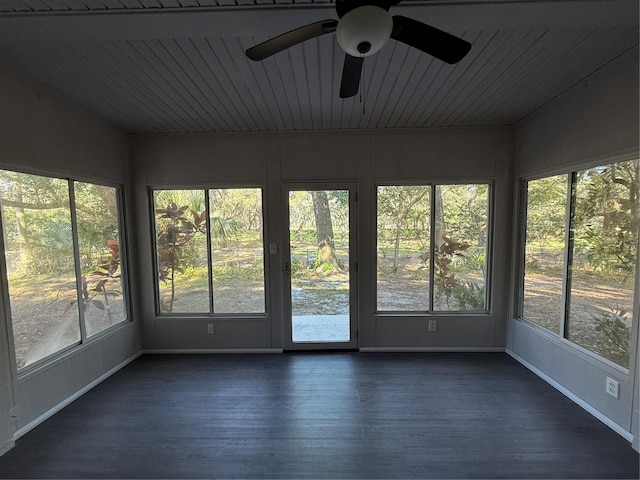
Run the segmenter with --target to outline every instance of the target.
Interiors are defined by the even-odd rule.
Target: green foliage
[[[436,190],[436,210],[435,214],[436,232],[436,239],[445,236],[451,238],[457,238],[460,242],[474,246],[484,251],[486,244],[488,221],[488,198],[489,186],[485,184],[456,184],[452,185],[437,185]]]
[[[291,266],[291,273],[292,277],[299,278],[307,274],[307,269],[305,264],[303,260],[298,258],[294,258],[296,259],[292,259]]]
[[[638,161],[628,161],[578,172],[578,181],[576,187],[576,206],[573,221],[575,232],[575,241],[578,253],[583,252],[593,269],[611,273],[617,273],[625,277],[634,274],[637,258],[638,227],[639,223],[638,184],[639,170]]]
[[[378,204],[377,211],[377,221],[378,225],[377,236],[379,242],[393,241],[393,267],[394,273],[398,273],[401,245],[411,240],[429,238],[430,220],[430,186],[379,186],[377,200]]]
[[[598,316],[592,315],[595,323],[595,331],[598,335],[596,342],[600,354],[620,365],[627,367],[629,363],[629,350],[630,328],[631,320],[628,314],[625,310],[617,310],[611,309],[611,311]]]
[[[460,281],[452,270],[452,265],[455,257],[464,257],[463,252],[469,249],[470,245],[458,242],[443,236],[443,242],[434,252],[434,265],[435,269],[434,274],[435,290],[437,297],[444,298],[448,306],[454,289],[460,285]]]
[[[241,265],[241,255],[254,257],[253,249],[262,249],[262,194],[259,188],[249,189],[209,189],[209,220],[207,214],[204,190],[164,190],[154,192],[154,203],[162,208],[156,208],[156,240],[158,260],[159,280],[170,285],[170,293],[161,299],[161,311],[173,312],[177,282],[190,288],[208,288],[207,244],[206,233],[209,225],[214,251],[213,277],[215,282],[231,282],[245,279],[258,280],[264,276],[262,262],[255,261],[247,265]]]
[[[259,281],[263,279],[264,272],[262,264],[254,263],[249,266],[237,267],[213,267],[213,276],[216,282],[223,282],[232,283],[236,282]]]
[[[293,229],[290,234],[290,240],[293,244],[295,242],[300,243],[317,246],[317,237],[315,229],[302,229],[294,232]]]
[[[183,259],[183,249],[190,244],[195,236],[206,232],[206,211],[199,212],[194,210],[190,210],[188,205],[179,206],[174,203],[169,203],[166,207],[156,209],[157,220],[156,231],[156,238],[159,279],[164,282],[169,282],[171,286],[171,293],[169,299],[161,305],[167,312],[172,312],[175,298],[175,274],[184,272]]]
[[[230,238],[236,235],[241,229],[241,224],[237,220],[233,218],[211,217],[210,224],[212,239],[218,243],[221,248],[228,248]]]
[[[329,263],[323,263],[316,268],[316,272],[320,273],[327,274],[333,273],[336,269],[337,268],[333,265]]]
[[[40,232],[31,230],[27,232],[25,250],[23,257],[22,270],[28,274],[45,274],[50,273],[62,275],[67,274],[72,271],[74,267],[72,235],[70,223],[51,223],[43,227],[47,229]]]
[[[485,310],[486,306],[486,298],[484,285],[479,285],[473,282],[468,281],[466,282],[459,283],[452,288],[452,295],[458,305],[459,310],[464,311],[476,311]]]
[[[564,245],[564,239],[567,197],[567,175],[558,175],[528,182],[527,187],[527,245],[536,242],[543,248],[552,241]]]
[[[107,244],[109,252],[100,262],[97,269],[91,273],[89,277],[85,275],[81,275],[82,307],[86,313],[91,306],[103,311],[107,310],[107,314],[110,318],[111,314],[109,307],[109,297],[116,297],[122,295],[121,285],[120,256],[119,240],[108,240]],[[77,302],[72,300],[65,309],[65,313],[69,311]]]

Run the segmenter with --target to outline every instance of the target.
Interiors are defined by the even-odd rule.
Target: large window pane
[[[206,211],[204,190],[164,190],[154,192],[157,261],[160,302],[160,310],[164,313],[209,313],[209,280],[206,231]]]
[[[265,313],[264,268],[262,202],[262,193],[260,188],[248,188],[246,189],[217,189],[209,191],[212,257],[214,313]]]
[[[75,182],[74,187],[80,256],[82,273],[81,280],[85,322],[87,337],[95,334],[127,319],[121,279],[120,244],[117,192],[115,188],[80,182]]]
[[[20,369],[76,343],[80,341],[80,334],[69,198],[68,182],[63,180],[0,170],[0,186],[5,254],[6,258],[12,323],[17,364]]]
[[[573,245],[573,259],[571,268],[570,310],[567,328],[567,338],[624,367],[629,366],[629,343],[634,295],[634,281],[636,273],[638,218],[638,161],[627,161],[577,172],[574,189],[575,203],[572,221]]]
[[[561,334],[561,326],[564,309],[563,292],[563,283],[568,175],[560,175],[527,182],[527,206],[523,306],[522,316],[558,334]]]
[[[377,311],[429,311],[429,305],[430,205],[430,186],[379,186],[377,193]]]
[[[434,278],[434,311],[481,311],[486,309],[486,296],[485,292],[488,230],[488,197],[489,187],[485,184],[466,184],[462,185],[437,185],[435,191],[435,213]]]

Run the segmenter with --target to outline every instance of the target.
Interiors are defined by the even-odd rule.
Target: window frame
[[[167,320],[167,319],[206,318],[214,319],[229,318],[233,319],[254,318],[268,319],[269,313],[269,287],[268,283],[269,259],[267,241],[268,221],[266,213],[267,209],[267,197],[265,185],[260,183],[234,183],[230,182],[225,184],[165,185],[147,185],[148,209],[150,217],[150,236],[153,272],[154,304],[154,315],[156,319]],[[214,308],[212,235],[211,231],[210,190],[260,189],[261,203],[262,227],[263,286],[264,292],[264,312],[228,313],[215,313]],[[200,190],[204,192],[204,197],[206,213],[206,235],[208,286],[208,298],[209,312],[163,312],[161,308],[160,295],[158,254],[156,233],[157,229],[154,192],[171,190]]]
[[[36,169],[26,169],[0,164],[0,170],[15,173],[42,177],[66,181],[69,204],[69,217],[71,228],[71,234],[76,290],[76,307],[78,311],[78,330],[80,334],[80,339],[72,344],[58,350],[18,369],[17,361],[8,273],[7,259],[5,254],[0,255],[0,295],[3,300],[2,316],[6,317],[7,336],[8,343],[11,354],[11,370],[20,381],[36,372],[48,368],[62,358],[86,348],[106,336],[132,322],[129,277],[129,262],[128,257],[124,195],[125,188],[123,184],[82,176],[72,176],[41,171]],[[81,277],[81,269],[74,182],[78,182],[114,188],[116,193],[117,221],[119,237],[121,280],[125,317],[126,318],[97,333],[87,337],[83,307]],[[0,245],[5,246],[3,216],[0,214]]]
[[[515,305],[514,318],[530,326],[554,341],[566,347],[576,350],[587,357],[602,363],[616,372],[628,375],[635,361],[639,326],[632,324],[629,340],[629,366],[625,367],[573,341],[568,338],[568,322],[571,300],[571,268],[574,251],[574,234],[572,230],[578,171],[632,161],[640,162],[640,152],[634,151],[618,154],[601,156],[577,163],[568,167],[549,170],[535,174],[520,177],[518,184],[519,191],[517,207],[517,232],[516,253],[517,264],[514,270],[517,276],[516,289],[513,296]],[[560,320],[560,333],[558,334],[529,319],[524,316],[524,287],[525,271],[528,188],[529,182],[561,175],[567,176],[567,191],[565,203],[565,242],[563,256],[562,316]],[[632,318],[636,318],[636,314],[640,300],[639,290],[640,262],[640,234],[636,246],[635,280],[632,310]]]
[[[85,180],[77,178],[69,178],[70,185],[74,192],[74,198],[72,220],[72,228],[76,230],[74,240],[76,244],[74,252],[77,252],[76,264],[81,271],[79,240],[77,232],[77,217],[75,203],[75,187],[74,183],[78,182],[107,187],[115,189],[116,199],[116,207],[118,215],[117,220],[119,239],[119,250],[121,277],[121,284],[124,307],[125,319],[111,326],[92,335],[86,335],[86,326],[84,322],[84,309],[80,309],[82,317],[83,343],[87,342],[105,335],[117,326],[128,323],[132,321],[130,295],[130,283],[128,255],[128,249],[124,195],[124,186],[122,185]],[[79,292],[81,292],[81,284],[78,283]]]
[[[413,181],[384,181],[374,182],[373,233],[373,256],[372,277],[373,316],[378,317],[435,317],[488,316],[492,314],[493,309],[492,300],[493,296],[491,291],[492,279],[493,252],[494,232],[495,179],[480,178],[476,179]],[[437,187],[448,185],[487,185],[487,229],[485,271],[485,310],[434,310],[434,301],[435,285],[434,281],[435,273],[434,265],[435,261],[433,254],[436,234],[435,223],[436,197],[435,192]],[[429,187],[430,216],[429,221],[430,228],[429,269],[429,310],[378,310],[378,240],[377,236],[378,228],[378,187],[404,187],[406,186],[416,186]]]

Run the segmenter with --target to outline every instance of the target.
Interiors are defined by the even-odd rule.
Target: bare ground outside
[[[19,293],[12,292],[12,312],[16,354],[19,368],[80,341],[77,308],[68,309],[71,296],[58,294],[59,279],[38,278],[33,280],[33,286],[23,283]],[[633,299],[633,292],[626,283],[609,281],[601,284],[587,275],[574,281],[570,322],[570,340],[605,356],[607,352],[600,351],[604,340],[594,327],[594,317],[626,304]],[[295,279],[292,290],[294,314],[338,315],[348,313],[348,276],[344,273],[330,274],[314,274],[309,278]],[[379,311],[391,310],[424,311],[428,301],[428,285],[411,275],[388,275],[380,278],[378,284],[377,306]],[[559,300],[556,277],[540,274],[527,276],[528,293],[525,312],[531,320],[552,331],[558,331],[559,319]],[[264,290],[260,282],[245,282],[226,282],[218,285],[218,312],[265,312]],[[180,289],[176,296],[176,309],[205,314],[209,308],[207,288]],[[124,317],[123,302],[114,302],[107,312],[90,306],[88,312],[97,331],[108,328]]]

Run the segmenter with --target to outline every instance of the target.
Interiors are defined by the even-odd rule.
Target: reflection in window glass
[[[117,192],[116,188],[79,182],[74,182],[74,188],[80,257],[82,274],[81,278],[85,323],[87,336],[91,336],[125,320],[126,314],[121,278],[120,245]]]
[[[636,275],[638,218],[638,161],[627,161],[577,172],[574,188],[574,211],[572,221],[573,245],[571,271],[570,308],[567,330],[568,339],[624,367],[629,366],[629,343],[634,295],[634,280]]]
[[[19,369],[79,342],[81,338],[80,332],[69,198],[68,182],[58,179],[6,171],[0,171],[0,196],[2,200],[2,216],[4,243],[7,268],[11,315],[17,364]]]
[[[485,291],[488,238],[488,184],[465,184],[463,185],[437,185],[435,189],[435,206],[434,285],[434,311],[481,311],[486,309],[486,295]]]
[[[209,191],[212,256],[213,298],[215,313],[265,313],[264,275],[264,258],[262,232],[262,194],[259,188],[251,189],[217,189]]]
[[[559,175],[528,182],[527,189],[527,205],[524,280],[523,305],[522,316],[560,335],[562,318],[564,313],[563,290],[566,212],[568,175]]]
[[[431,186],[379,186],[377,194],[377,311],[429,311],[429,301],[430,203]]]
[[[210,312],[209,301],[209,278],[206,229],[206,208],[204,190],[162,190],[154,192],[156,243],[160,311],[164,313],[206,313]]]

